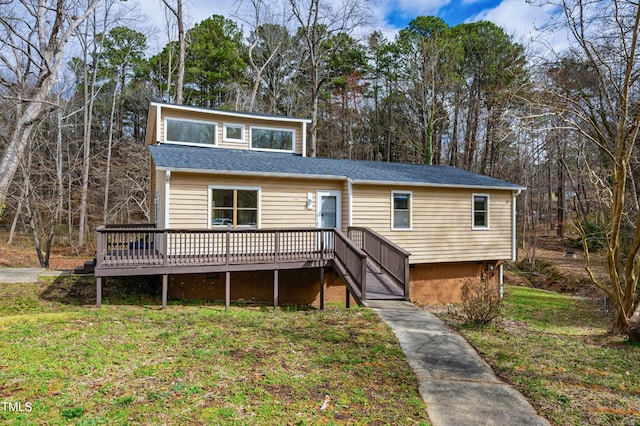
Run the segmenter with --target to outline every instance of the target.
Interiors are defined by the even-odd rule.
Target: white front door
[[[341,229],[341,191],[318,191],[316,199],[316,223],[318,228],[336,228]]]

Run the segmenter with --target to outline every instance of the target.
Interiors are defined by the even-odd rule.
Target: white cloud
[[[557,20],[559,11],[556,7],[548,4],[542,5],[534,5],[524,0],[504,0],[494,8],[485,10],[470,18],[467,22],[473,22],[483,20],[490,21],[504,29],[506,33],[512,35],[516,41],[536,50],[553,50],[557,52],[564,50],[569,44],[566,31],[551,30]]]

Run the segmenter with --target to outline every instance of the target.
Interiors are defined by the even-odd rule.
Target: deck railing
[[[97,251],[96,268],[150,267],[200,265],[215,265],[257,263],[276,263],[305,260],[328,260],[333,258],[334,229],[290,229],[276,230],[272,229],[220,230],[154,229],[146,227],[112,226],[102,226],[97,229]]]
[[[362,227],[349,227],[348,232],[349,239],[351,240],[366,253],[368,257],[376,263],[388,273],[404,291],[404,296],[408,301],[409,295],[409,259],[410,253],[383,236],[368,228]]]
[[[343,267],[344,272],[356,287],[360,294],[355,295],[362,301],[366,301],[366,267],[367,257],[365,253],[360,249],[341,231],[336,229],[334,245],[335,249],[335,261],[341,264],[337,266]]]
[[[348,280],[355,297],[363,301],[367,298],[366,276],[368,257],[380,265],[404,290],[407,299],[409,274],[408,253],[393,243],[367,228],[350,228],[347,236],[338,229],[315,228],[293,229],[244,229],[240,230],[216,229],[197,230],[189,229],[158,229],[151,226],[111,225],[97,228],[97,242],[96,273],[100,270],[102,275],[107,275],[108,270],[131,268],[164,268],[202,266],[208,267],[212,266],[225,268],[230,265],[255,264],[276,264],[288,262],[302,262],[317,261],[320,266],[326,261],[334,260],[340,272]],[[153,269],[145,269],[143,273],[148,273]]]

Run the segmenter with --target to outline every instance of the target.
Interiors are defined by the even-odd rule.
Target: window
[[[412,192],[406,192],[392,191],[392,230],[410,230],[412,225],[411,221],[412,199]]]
[[[166,136],[165,138],[167,142],[215,145],[216,143],[217,123],[192,120],[168,118],[165,121],[165,130]]]
[[[272,150],[293,151],[293,146],[295,138],[295,130],[276,129],[253,127],[251,129],[251,149]]]
[[[489,229],[489,195],[485,194],[473,194],[472,216],[473,224],[472,229]]]
[[[221,188],[211,187],[211,226],[216,227],[230,227],[234,228],[243,227],[257,227],[258,220],[259,188]]]
[[[223,129],[223,140],[231,142],[244,142],[244,126],[235,124],[224,124]]]

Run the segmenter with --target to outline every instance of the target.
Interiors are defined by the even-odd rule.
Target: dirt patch
[[[508,285],[529,286],[560,293],[567,293],[585,297],[599,297],[602,293],[593,283],[585,267],[586,263],[583,251],[575,248],[568,248],[561,238],[550,237],[539,237],[535,251],[536,267],[532,268],[528,259],[521,260],[509,270],[505,271],[505,281]],[[591,269],[597,279],[606,282],[607,278],[604,256],[602,252],[590,253]],[[528,251],[530,256],[532,251]]]
[[[36,268],[41,266],[37,256],[35,249],[18,247],[0,244],[0,267],[13,267]],[[78,266],[82,266],[84,262],[92,259],[93,255],[88,253],[86,254],[76,255],[72,248],[66,247],[53,248],[50,256],[49,269],[54,270],[71,270]]]

